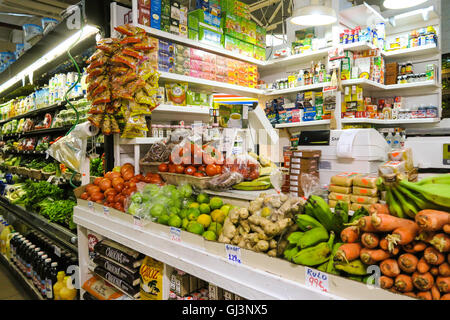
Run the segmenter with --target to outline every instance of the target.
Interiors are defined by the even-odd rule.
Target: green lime
[[[182,229],[186,229],[188,225],[189,221],[187,218],[183,218],[182,223]]]
[[[231,208],[231,206],[227,204],[225,205],[223,205],[220,209],[223,213],[224,211],[225,216],[227,216]]]
[[[206,231],[201,235],[207,240],[212,241],[216,241],[217,238],[215,233],[212,231]]]
[[[168,225],[168,223],[170,219],[171,218],[167,215],[166,214],[159,216],[158,220],[156,221],[161,224]]]
[[[187,207],[192,208],[199,208],[200,204],[196,202],[194,202],[188,205],[190,206]]]
[[[189,210],[185,208],[181,210],[179,216],[182,218],[186,218],[188,216]]]
[[[180,215],[181,211],[178,207],[172,207],[170,208],[169,209],[169,214],[171,214]]]
[[[188,223],[187,230],[187,231],[192,233],[200,235],[203,234],[204,230],[204,229],[203,225],[195,221],[191,221]]]
[[[190,208],[188,212],[188,216],[187,216],[189,220],[196,220],[197,218],[200,214],[200,212],[198,208]]]
[[[209,204],[212,210],[219,209],[222,207],[223,203],[222,199],[218,197],[212,197]]]
[[[222,224],[215,222],[213,222],[209,225],[208,230],[209,231],[213,231],[216,235],[220,235],[222,231]]]
[[[150,214],[154,217],[158,217],[166,213],[166,209],[165,209],[164,205],[157,203],[158,204],[154,204],[150,210]]]
[[[197,202],[200,203],[209,203],[210,200],[208,195],[204,193],[200,193],[197,197]]]
[[[202,203],[199,208],[200,212],[200,213],[205,214],[209,214],[211,210],[209,205],[206,203]]]
[[[176,215],[174,215],[170,217],[168,221],[168,225],[174,227],[178,228],[181,227],[182,223],[182,219],[178,216]]]

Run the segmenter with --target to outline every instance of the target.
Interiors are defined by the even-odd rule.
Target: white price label
[[[173,227],[170,227],[170,239],[173,241],[181,242],[181,229]]]
[[[88,208],[92,211],[94,211],[94,206],[93,202],[89,200],[88,203]]]
[[[61,257],[61,249],[57,246],[55,245],[54,249],[56,250],[54,252],[56,256]]]
[[[241,249],[240,247],[227,244],[225,244],[226,255],[228,260],[238,264],[242,264],[241,255]]]
[[[329,291],[328,275],[326,273],[307,267],[305,267],[305,280],[306,286],[322,291],[327,292]]]
[[[143,220],[142,218],[137,216],[133,216],[134,228],[134,229],[139,230],[141,230],[143,227]]]
[[[109,207],[103,206],[103,209],[104,215],[109,217]]]

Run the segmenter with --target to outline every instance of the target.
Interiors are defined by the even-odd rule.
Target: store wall
[[[441,17],[445,17],[441,20],[441,46],[442,54],[450,53],[450,17],[449,19],[450,11],[450,1],[448,0],[442,0],[441,3]]]

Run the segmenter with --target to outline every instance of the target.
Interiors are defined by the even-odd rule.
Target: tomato
[[[124,183],[124,179],[121,177],[115,177],[117,178],[113,178],[112,181],[112,186],[115,188],[118,184],[122,184]]]
[[[125,190],[124,188],[123,195],[125,196],[129,196],[133,193],[133,189],[131,188],[126,188]]]
[[[193,175],[193,176],[198,177],[204,177],[207,175],[203,172],[197,171],[199,172],[195,172]]]
[[[116,178],[121,178],[121,174],[118,172],[112,172],[110,175],[110,179],[113,180]]]
[[[123,205],[122,207],[121,203],[116,202],[113,207],[115,209],[121,211],[123,210]]]
[[[96,177],[94,180],[94,185],[97,185],[98,186],[100,182],[103,178],[101,177]]]
[[[167,172],[169,170],[168,166],[169,165],[165,163],[161,163],[158,167],[158,171],[163,172]]]
[[[90,191],[93,187],[97,187],[97,188],[99,187],[93,184],[88,184],[87,186],[86,184],[85,191],[89,193],[90,193]],[[100,179],[102,179],[101,177]]]
[[[100,193],[101,191],[100,187],[96,186],[92,186],[91,189],[90,187],[88,191],[87,191],[90,196],[92,196],[92,194],[96,193]]]
[[[89,196],[87,192],[85,192],[81,194],[80,198],[84,200],[87,200]]]
[[[104,193],[105,197],[108,197],[110,195],[116,195],[117,193],[117,191],[113,188],[108,188]]]
[[[115,197],[114,201],[115,199],[115,202],[121,203],[123,205],[125,198],[126,197],[120,194],[119,194]]]
[[[184,171],[184,173],[188,175],[192,175],[196,172],[196,168],[193,166],[187,166]]]
[[[203,165],[201,165],[196,169],[200,172],[206,172],[206,167]]]
[[[206,167],[206,174],[209,176],[213,176],[217,174],[217,170],[215,165],[213,164],[208,164]]]
[[[98,201],[94,201],[99,204],[103,204],[103,201],[101,200],[96,200]]]
[[[104,176],[104,178],[111,179],[111,174],[113,173],[111,171],[107,172]]]
[[[175,168],[176,172],[177,173],[181,174],[184,173],[184,166],[180,164],[178,166],[177,164]]]
[[[132,164],[128,163],[125,164],[121,167],[120,172],[123,177],[124,173],[125,172],[131,170],[133,173],[134,171],[134,166]]]
[[[127,170],[123,172],[122,175],[124,180],[127,181],[134,177],[134,173],[130,170]]]
[[[106,202],[113,202],[115,198],[115,196],[114,195],[110,195],[106,197]]]
[[[115,191],[117,191],[119,194],[124,188],[124,183],[120,183],[118,184],[114,187]]]
[[[170,173],[176,173],[176,165],[174,164],[169,164],[168,167],[169,170],[167,171]]]
[[[136,184],[136,183],[140,182],[139,177],[138,179],[135,175],[134,177],[130,179],[130,182],[132,182]]]
[[[137,179],[139,180],[136,182],[140,182],[144,181],[144,176],[141,174],[139,174],[134,177]]]
[[[129,186],[131,188],[136,188],[136,183],[132,181],[130,181]]]
[[[106,191],[108,189],[112,187],[112,184],[110,179],[104,178],[100,181],[99,186],[102,191]]]
[[[216,169],[216,174],[222,174],[223,170],[223,166],[215,164],[217,165],[215,165]]]
[[[91,197],[92,201],[96,202],[100,200],[103,200],[104,198],[104,194],[100,192],[96,192],[96,193],[91,194]]]

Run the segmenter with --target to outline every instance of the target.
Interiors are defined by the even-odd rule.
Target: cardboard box
[[[161,0],[152,0],[151,3],[150,12],[151,10],[150,23],[150,27],[160,30],[161,28],[161,13],[162,5]]]
[[[209,288],[208,296],[209,300],[223,300],[223,289],[217,286],[210,283],[209,284],[208,290]]]
[[[303,149],[300,149],[293,151],[292,155],[293,157],[308,158],[320,158],[321,156],[321,150],[315,150]]]

